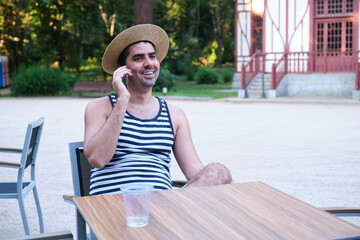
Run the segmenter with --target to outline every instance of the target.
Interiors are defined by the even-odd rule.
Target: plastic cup
[[[145,184],[127,184],[120,187],[123,194],[124,203],[125,207],[125,211],[127,226],[132,227],[145,227],[148,223],[149,214],[151,197],[151,193],[153,189],[153,185]]]

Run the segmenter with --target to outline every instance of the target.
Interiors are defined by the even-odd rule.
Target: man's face
[[[154,86],[159,74],[160,66],[159,62],[156,57],[156,53],[154,48],[151,43],[141,42],[130,46],[130,52],[126,60],[126,64],[127,68],[131,69],[133,75],[130,79],[130,81],[135,81],[134,84],[139,84],[145,87],[150,87]]]

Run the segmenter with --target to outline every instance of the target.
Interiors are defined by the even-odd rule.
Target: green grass
[[[176,85],[176,90],[170,89],[169,88],[167,96],[174,96],[197,97],[201,97],[214,99],[218,99],[237,96],[237,91],[232,89],[232,83],[205,84],[197,84],[193,81],[182,81],[177,80]],[[161,92],[154,92],[154,95],[161,96],[164,94]],[[221,91],[225,89],[227,91]]]

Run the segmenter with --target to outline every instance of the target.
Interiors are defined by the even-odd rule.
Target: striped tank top
[[[166,102],[158,97],[160,108],[156,118],[143,120],[137,118],[126,111],[122,127],[114,154],[110,162],[106,164],[104,168],[92,168],[91,172],[90,187],[90,195],[96,195],[120,193],[120,186],[124,184],[133,183],[144,183],[154,185],[155,190],[172,189],[170,174],[170,155],[174,141],[174,134],[170,116]],[[108,96],[113,107],[117,98],[116,94],[110,94]]]

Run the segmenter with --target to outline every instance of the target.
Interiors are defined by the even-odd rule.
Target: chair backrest
[[[28,168],[27,167],[32,164],[35,165],[36,158],[39,145],[42,132],[43,125],[45,119],[41,116],[39,119],[28,124],[27,130],[24,143],[23,148],[21,159],[21,163],[24,168]]]
[[[83,142],[69,142],[69,149],[71,165],[74,193],[75,196],[89,196],[91,169],[92,167],[89,162],[84,153]],[[183,187],[186,183],[186,181],[172,181],[173,187]]]
[[[84,153],[83,146],[83,142],[70,142],[69,145],[70,160],[71,162],[72,173],[74,192],[75,196],[87,196],[89,195],[90,183],[91,169],[92,167],[88,161]]]

